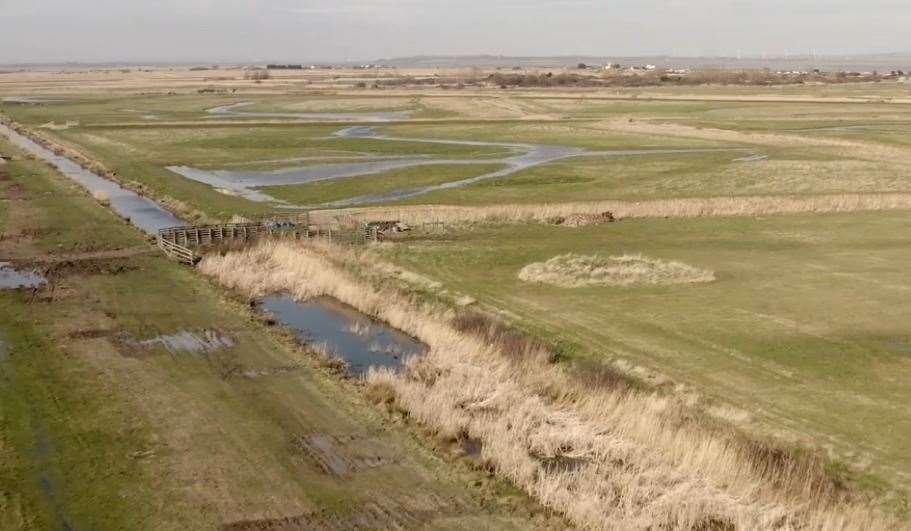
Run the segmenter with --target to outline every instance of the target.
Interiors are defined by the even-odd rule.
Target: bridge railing
[[[159,248],[168,256],[185,263],[192,265],[198,262],[201,257],[194,249],[232,241],[249,241],[265,237],[301,239],[321,239],[346,244],[363,244],[377,237],[360,227],[347,229],[329,225],[321,225],[299,224],[289,221],[271,220],[264,222],[235,223],[212,225],[170,227],[159,230],[157,240]]]

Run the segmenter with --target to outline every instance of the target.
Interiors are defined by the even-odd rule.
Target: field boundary
[[[480,206],[426,205],[392,207],[368,207],[326,211],[313,211],[313,214],[333,214],[346,216],[352,219],[394,219],[411,224],[434,222],[479,222],[502,223],[545,222],[555,218],[579,214],[587,215],[608,212],[619,218],[656,218],[725,217],[809,213],[828,213],[893,210],[911,210],[911,193],[853,193],[816,195],[742,196],[666,199],[635,201],[609,200],[585,202],[511,204]]]

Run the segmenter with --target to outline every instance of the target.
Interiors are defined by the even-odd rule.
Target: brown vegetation
[[[665,199],[642,201],[626,201],[612,200],[547,204],[508,204],[484,206],[458,206],[436,205],[405,207],[371,207],[319,212],[315,212],[313,216],[368,220],[393,219],[416,226],[422,223],[487,222],[509,223],[544,222],[557,218],[578,215],[599,215],[608,210],[618,218],[669,217],[751,216],[796,213],[820,213],[911,209],[911,193],[871,193],[867,194],[838,194],[816,195],[747,196]]]
[[[352,271],[371,267],[366,260],[352,251],[288,242],[269,242],[239,253],[207,257],[200,266],[202,272],[251,296],[286,290],[301,299],[328,294],[411,334],[430,346],[426,356],[411,361],[404,374],[375,370],[368,375],[368,389],[377,402],[393,404],[445,439],[481,441],[481,459],[497,472],[583,528],[598,529],[891,529],[897,524],[873,510],[825,472],[825,461],[752,441],[703,422],[681,399],[625,385],[613,371],[599,371],[594,378],[583,382],[574,371],[552,361],[553,356],[545,346],[477,315],[460,317],[416,303],[391,289],[379,290],[359,280]]]
[[[605,257],[564,254],[548,260],[527,265],[518,274],[520,279],[527,282],[549,284],[561,287],[574,288],[597,285],[629,286],[638,284],[661,285],[688,283],[701,283],[715,281],[715,275],[710,271],[703,270],[680,262],[657,260],[638,255],[629,255]]]

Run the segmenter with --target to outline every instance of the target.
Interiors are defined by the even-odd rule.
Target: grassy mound
[[[653,259],[640,255],[627,255],[606,257],[577,255],[571,253],[557,256],[545,262],[532,263],[524,267],[519,273],[519,278],[525,282],[541,283],[570,288],[598,285],[626,286],[635,285],[661,285],[710,282],[715,280],[715,273],[678,262]]]

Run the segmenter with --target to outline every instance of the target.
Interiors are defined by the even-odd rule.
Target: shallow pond
[[[5,262],[0,262],[0,289],[13,289],[38,287],[46,283],[46,279],[41,274],[34,270],[24,271],[15,269],[12,264]]]
[[[152,200],[122,187],[116,183],[101,177],[85,169],[75,162],[44,147],[4,125],[0,123],[0,132],[10,138],[13,143],[22,149],[48,162],[65,175],[79,184],[91,193],[104,192],[110,199],[110,208],[123,217],[128,218],[132,224],[146,232],[156,234],[159,229],[176,226],[186,225],[186,223],[175,216]]]
[[[422,355],[425,351],[425,346],[409,336],[383,323],[374,320],[353,308],[329,297],[322,297],[301,303],[296,302],[290,295],[283,294],[264,297],[260,304],[261,308],[272,314],[278,322],[292,330],[301,342],[309,344],[325,344],[329,353],[345,361],[348,365],[348,373],[363,377],[371,367],[400,369],[409,358]]]

